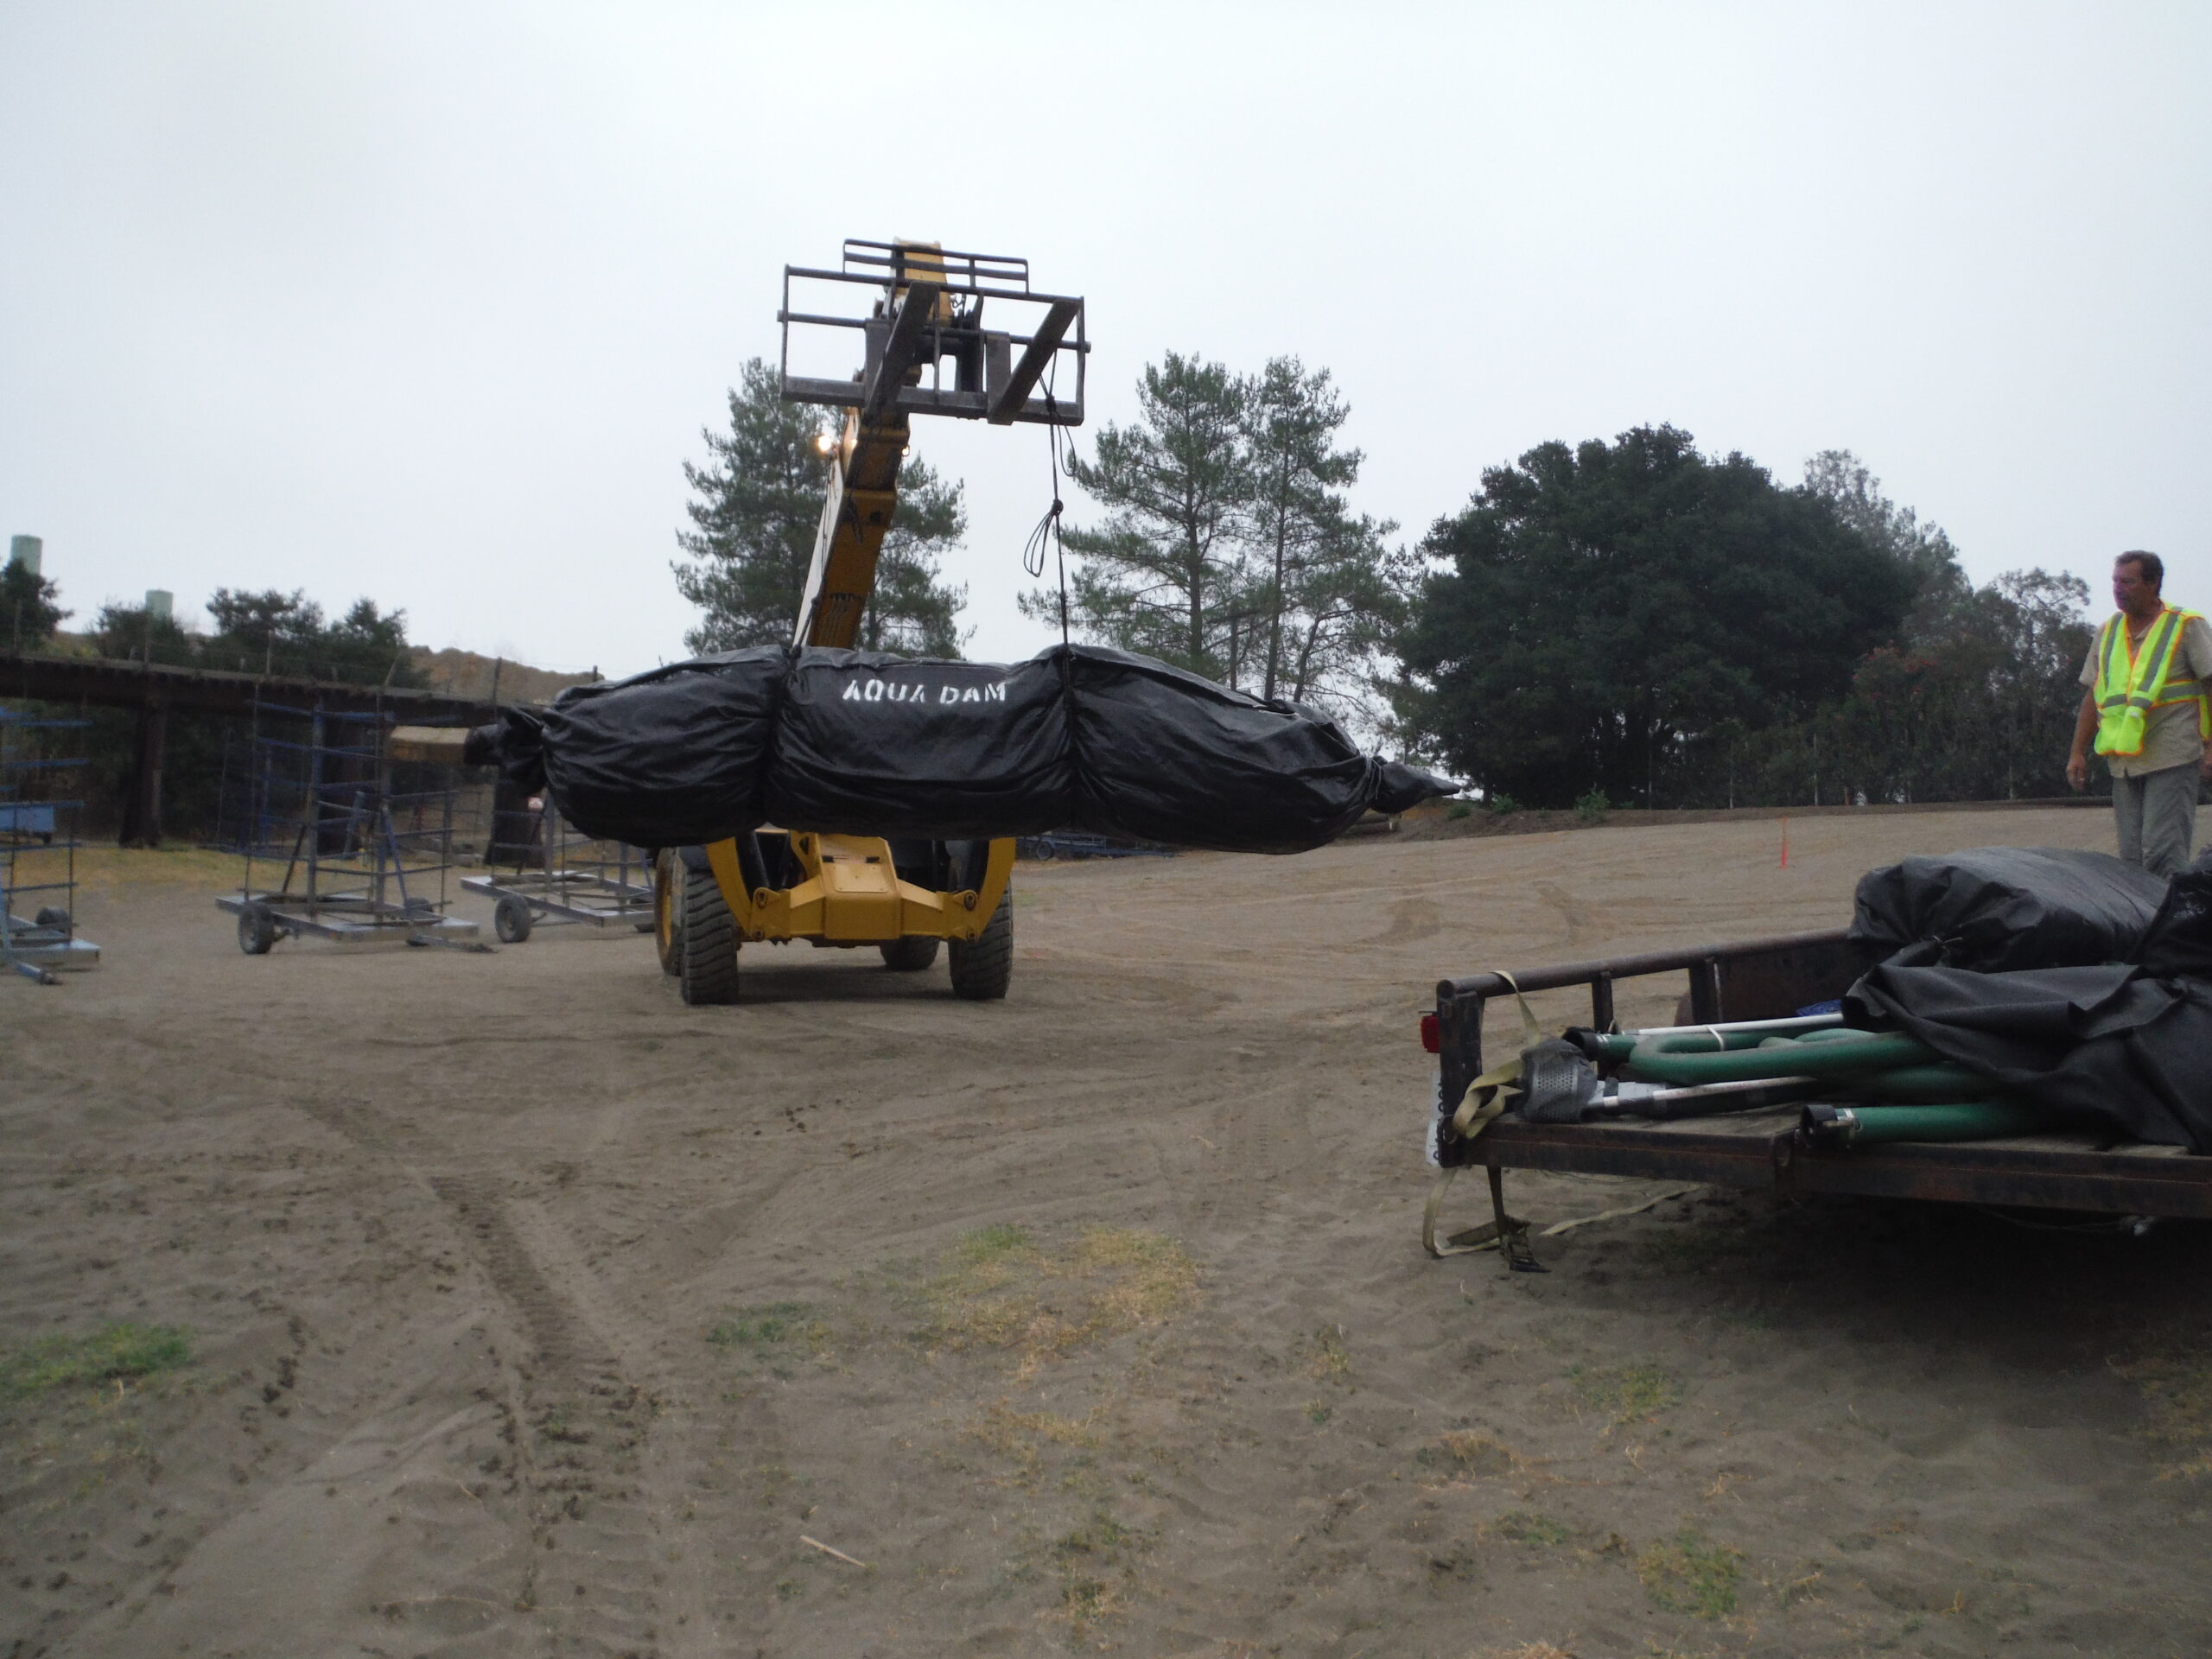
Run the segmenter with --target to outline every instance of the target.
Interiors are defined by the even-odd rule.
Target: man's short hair
[[[2115,566],[2132,563],[2138,566],[2139,577],[2156,589],[2162,589],[2164,569],[2162,558],[2154,553],[2144,550],[2127,550],[2118,556],[2114,562]]]

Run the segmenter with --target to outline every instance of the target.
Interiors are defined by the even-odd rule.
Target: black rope
[[[1048,424],[1052,497],[1050,507],[1029,535],[1023,550],[1022,561],[1025,572],[1033,579],[1041,579],[1048,541],[1057,558],[1060,623],[1065,647],[1070,641],[1069,606],[1064,544],[1061,534],[1061,520],[1065,505],[1060,489],[1063,429],[1054,421]],[[1052,371],[1048,372],[1044,395],[1049,416],[1056,413]]]

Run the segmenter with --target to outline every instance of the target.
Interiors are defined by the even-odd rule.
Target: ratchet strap
[[[1512,989],[1522,1017],[1523,1041],[1510,1059],[1471,1081],[1451,1120],[1452,1134],[1462,1140],[1471,1139],[1504,1110],[1508,1088],[1521,1079],[1525,1052],[1544,1039],[1542,1031],[1512,974],[1500,971],[1497,975]],[[1452,1235],[1440,1243],[1436,1235],[1441,1204],[1459,1170],[1456,1166],[1441,1168],[1426,1202],[1422,1230],[1422,1247],[1431,1256],[1440,1258],[1501,1247],[1502,1236],[1524,1235],[1528,1224],[1506,1215],[1500,1205],[1494,1221]]]

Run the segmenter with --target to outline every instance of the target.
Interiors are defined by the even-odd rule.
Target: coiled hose
[[[1712,1052],[1710,1034],[1685,1030],[1656,1034],[1637,1042],[1622,1075],[1641,1081],[1686,1085],[1778,1077],[1840,1078],[1940,1062],[1942,1057],[1926,1045],[1903,1034],[1837,1030],[1793,1039],[1766,1038],[1755,1048]],[[1685,1046],[1703,1043],[1706,1052],[1683,1052]]]

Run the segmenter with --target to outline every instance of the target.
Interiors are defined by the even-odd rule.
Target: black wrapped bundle
[[[1935,856],[1916,856],[1870,872],[1859,883],[1849,937],[1885,957],[1917,942],[1936,943],[1942,964],[1989,972],[2132,961],[2166,893],[2165,881],[2107,854],[2072,849],[1991,847]]]
[[[1057,646],[1016,665],[912,659],[859,651],[768,646],[711,657],[563,693],[549,710],[516,709],[472,734],[469,759],[499,763],[519,785],[549,787],[563,814],[584,833],[650,847],[706,843],[772,822],[827,832],[961,840],[1074,829],[1224,850],[1288,854],[1328,843],[1370,809],[1395,812],[1452,788],[1427,773],[1363,754],[1334,721],[1302,705],[1254,698],[1150,659],[1095,646]]]

